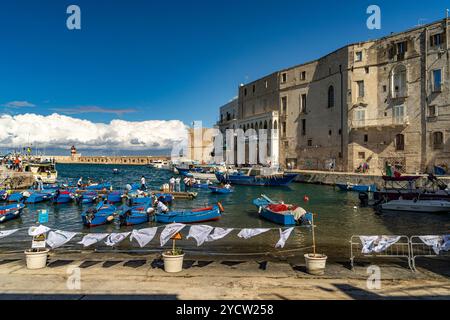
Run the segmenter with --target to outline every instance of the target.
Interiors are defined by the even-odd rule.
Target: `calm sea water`
[[[312,185],[295,183],[288,187],[273,188],[236,186],[233,195],[213,195],[208,190],[194,189],[200,193],[196,200],[176,200],[172,208],[196,208],[221,201],[225,208],[225,213],[219,221],[204,223],[213,226],[243,228],[278,228],[279,226],[259,218],[257,210],[252,204],[252,200],[263,193],[274,199],[300,205],[307,210],[318,214],[316,234],[318,250],[327,254],[331,257],[349,257],[349,239],[353,235],[390,234],[407,235],[448,233],[450,229],[450,215],[442,215],[407,213],[397,213],[378,215],[370,208],[359,208],[358,193],[343,192],[328,186]],[[115,189],[123,189],[127,183],[138,182],[143,174],[147,178],[147,182],[155,191],[170,179],[172,173],[139,166],[119,166],[120,174],[116,175],[112,174],[113,165],[64,165],[60,164],[57,168],[61,181],[76,183],[80,176],[97,181],[111,181]],[[58,205],[45,204],[27,205],[20,219],[0,224],[0,230],[28,227],[37,221],[37,209],[49,208],[49,222],[47,226],[69,231],[87,232],[121,232],[134,229],[130,227],[118,227],[112,224],[89,229],[82,225],[80,214],[84,208],[75,204]],[[194,239],[179,241],[180,246],[189,251],[216,254],[273,252],[275,245],[279,238],[279,231],[275,229],[249,240],[239,239],[234,232],[224,239],[197,247]],[[301,227],[295,229],[283,250],[288,251],[310,246],[312,237],[309,228]],[[30,245],[30,239],[24,229],[10,237],[0,240],[2,250],[20,250]],[[124,249],[139,249],[136,244],[126,240],[118,247]],[[160,251],[158,235],[146,248]],[[74,240],[66,248],[81,249]],[[137,229],[158,225],[153,223],[133,227]],[[307,204],[302,200],[306,194],[310,200]],[[99,244],[95,248],[104,248]],[[79,240],[81,236],[74,239]]]

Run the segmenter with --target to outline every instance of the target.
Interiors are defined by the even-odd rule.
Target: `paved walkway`
[[[89,254],[81,257],[77,255],[60,255],[51,258],[47,268],[39,270],[27,270],[21,256],[0,256],[0,299],[52,299],[56,298],[71,299],[211,299],[377,299],[450,299],[450,282],[448,274],[440,272],[444,269],[448,269],[448,259],[432,270],[427,267],[414,274],[400,262],[380,265],[381,275],[381,288],[370,290],[367,286],[367,265],[358,265],[353,272],[339,263],[329,263],[325,276],[311,276],[305,273],[304,265],[285,262],[221,260],[186,260],[183,272],[176,274],[167,274],[162,269],[162,263],[157,256],[142,256]],[[81,288],[76,287],[79,274]]]

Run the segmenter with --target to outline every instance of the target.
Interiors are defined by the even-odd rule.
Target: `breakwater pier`
[[[57,163],[68,164],[99,164],[122,165],[147,165],[155,161],[165,161],[170,160],[170,156],[85,156],[78,155],[74,156],[48,156],[52,159]]]

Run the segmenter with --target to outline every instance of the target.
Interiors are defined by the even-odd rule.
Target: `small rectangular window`
[[[357,81],[358,91],[358,97],[360,98],[364,97],[365,93],[364,86],[364,81]]]
[[[357,53],[356,51],[356,62],[358,62],[362,61],[363,55],[362,51],[358,51]]]
[[[430,45],[431,47],[440,46],[443,42],[443,34],[441,33],[439,34],[437,34],[430,36]]]
[[[361,159],[365,159],[365,152],[358,152],[358,158]]]
[[[300,105],[300,109],[301,113],[306,113],[307,100],[307,96],[306,94],[302,94],[301,97]]]
[[[282,113],[285,114],[287,113],[287,97],[282,97],[281,103],[282,105]]]
[[[407,51],[407,43],[408,42],[405,41],[397,43],[397,54],[405,54]]]
[[[364,142],[367,143],[368,141],[368,134],[365,134],[364,137]]]
[[[300,78],[302,81],[306,80],[306,71],[302,71],[300,74]]]
[[[306,119],[302,119],[302,125],[301,130],[302,136],[305,136],[306,134]]]
[[[438,115],[437,111],[437,107],[435,105],[431,105],[429,106],[428,107],[428,116],[431,117],[436,117]]]
[[[365,73],[368,74],[369,74],[370,70],[369,67],[365,67]]]
[[[442,77],[441,70],[439,69],[435,70],[433,70],[433,91],[435,92],[439,92],[441,91]]]
[[[312,146],[312,139],[309,139],[307,142],[308,147],[309,146]]]
[[[282,73],[282,83],[286,83],[287,81],[287,73]]]

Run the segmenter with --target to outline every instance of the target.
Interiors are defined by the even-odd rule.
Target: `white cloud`
[[[169,149],[176,143],[181,141],[187,137],[187,128],[180,120],[162,121],[154,120],[134,122],[119,120],[113,120],[108,124],[92,122],[54,113],[48,116],[33,114],[25,114],[13,116],[5,115],[0,115],[0,147],[24,146],[30,143],[37,144],[41,147],[56,148],[67,148],[74,144],[77,148],[94,149],[137,150],[160,149]]]
[[[3,105],[4,107],[13,108],[33,107],[37,106],[27,101],[12,101],[7,103],[6,103]]]

